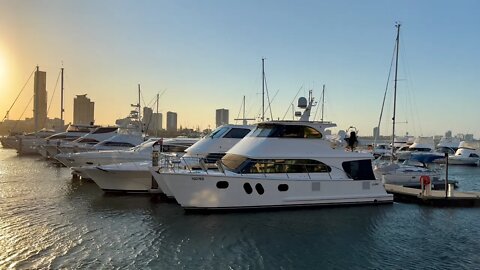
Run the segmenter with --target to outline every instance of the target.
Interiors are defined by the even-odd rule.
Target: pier
[[[385,188],[387,192],[394,195],[394,201],[401,202],[416,203],[424,205],[437,206],[460,207],[476,207],[480,206],[480,192],[467,192],[455,191],[453,187],[448,189],[447,191],[443,190],[432,190],[412,188],[390,184],[385,184]]]

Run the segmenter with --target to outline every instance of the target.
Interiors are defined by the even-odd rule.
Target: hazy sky
[[[397,121],[402,122],[396,127],[399,134],[428,135],[443,134],[447,129],[457,133],[471,133],[480,138],[480,95],[478,79],[480,72],[480,1],[384,1],[279,1],[241,0],[170,1],[26,0],[0,0],[0,113],[3,117],[36,65],[46,72],[49,101],[55,89],[49,117],[60,117],[60,86],[55,87],[62,62],[65,69],[65,115],[67,123],[73,119],[73,96],[86,93],[95,103],[95,119],[98,124],[113,124],[115,119],[126,116],[137,99],[137,83],[142,85],[144,103],[150,104],[157,93],[164,91],[160,103],[160,112],[177,111],[179,125],[204,128],[215,126],[215,108],[229,108],[231,122],[239,114],[243,96],[246,96],[247,117],[258,117],[261,113],[261,58],[265,56],[267,83],[274,118],[292,118],[291,104],[298,90],[305,96],[310,88],[319,101],[322,85],[326,85],[324,118],[337,123],[340,130],[356,126],[362,135],[370,135],[377,124],[394,47],[396,20],[402,23],[401,34]],[[10,114],[10,119],[18,119],[33,94],[33,85],[31,81]],[[381,132],[391,134],[392,95],[388,95]],[[24,116],[32,117],[32,104]]]

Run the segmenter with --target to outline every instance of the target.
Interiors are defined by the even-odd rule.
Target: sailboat
[[[436,183],[440,184],[444,184],[444,182],[440,180],[440,172],[432,170],[424,166],[417,166],[405,163],[400,164],[395,161],[395,147],[391,147],[391,157],[389,163],[378,163],[374,165],[374,173],[377,178],[388,184],[396,184],[406,186],[420,186],[420,180],[428,177],[433,185]],[[392,145],[395,145],[395,130],[396,108],[396,100],[398,76],[398,62],[399,52],[400,30],[401,24],[397,23],[396,26],[397,30],[395,52],[395,63],[394,82],[393,105],[392,130]]]

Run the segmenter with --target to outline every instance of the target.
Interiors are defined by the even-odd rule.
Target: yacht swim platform
[[[455,191],[451,187],[447,192],[444,190],[430,190],[430,191],[419,189],[390,184],[384,184],[385,188],[387,192],[394,195],[394,201],[399,202],[417,203],[420,204],[434,206],[461,207],[476,207],[480,206],[480,192],[465,192]]]

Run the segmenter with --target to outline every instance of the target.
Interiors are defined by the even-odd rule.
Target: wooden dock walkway
[[[384,184],[385,188],[387,192],[394,195],[394,201],[415,203],[434,206],[454,206],[467,207],[480,206],[480,192],[463,192],[454,190],[452,187],[446,195],[445,190],[431,190],[427,192],[420,189],[404,187],[402,186],[390,184]]]

